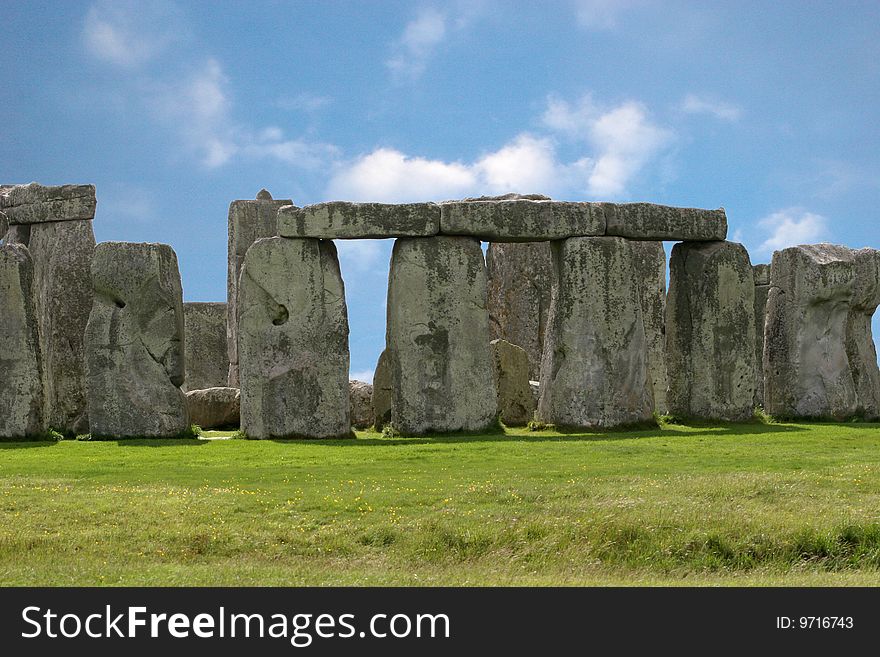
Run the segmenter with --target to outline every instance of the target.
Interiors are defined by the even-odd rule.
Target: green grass
[[[597,585],[614,584],[711,585],[880,585],[880,424],[756,424],[716,426],[666,426],[649,430],[577,434],[520,430],[491,435],[406,439],[363,433],[348,441],[284,441],[216,440],[0,443],[0,585]],[[205,432],[207,438],[229,434]]]

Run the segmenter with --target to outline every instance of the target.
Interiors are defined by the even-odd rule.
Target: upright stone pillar
[[[391,422],[392,394],[392,381],[387,347],[381,353],[377,361],[372,384],[371,405],[373,417],[373,425],[376,430],[380,431]]]
[[[754,407],[765,408],[764,393],[763,370],[764,331],[766,316],[766,309],[770,288],[770,266],[765,264],[753,265],[755,281],[755,326],[756,332],[755,337],[756,369]]]
[[[679,243],[673,249],[670,264],[670,288],[667,306],[667,363],[669,379],[668,407],[672,414],[684,417],[734,421],[745,420],[753,416],[755,377],[755,357],[754,276],[748,253],[742,245],[730,242],[709,242],[705,243]]]
[[[42,366],[37,324],[35,293],[33,283],[33,263],[26,247],[18,244],[0,245],[0,346],[0,427],[0,438],[23,438],[43,433],[46,428],[44,418],[44,396]]]
[[[439,236],[428,238],[400,238],[393,247],[389,279],[386,346],[392,386],[392,424],[400,432],[411,436],[434,432],[482,431],[497,424],[496,391],[491,359],[488,314],[486,308],[486,269],[479,240],[468,237]]]
[[[229,362],[227,351],[227,303],[188,302],[183,304],[185,332],[185,380],[182,388],[183,392],[226,386]]]
[[[880,418],[880,368],[878,368],[877,353],[872,330],[872,319],[880,303],[880,251],[873,249],[862,249],[855,252],[855,265],[856,273],[855,292],[851,309],[847,321],[846,347],[857,398],[857,414],[865,418],[874,420]]]
[[[256,200],[235,200],[230,205],[228,219],[228,266],[227,289],[227,347],[229,364],[227,384],[232,387],[239,387],[237,333],[237,291],[241,270],[247,250],[256,240],[277,235],[277,212],[280,207],[293,204],[290,199],[274,200],[269,192],[263,188],[257,195]]]
[[[494,243],[489,244],[486,257],[488,277],[488,307],[491,335],[493,339],[503,339],[526,350],[529,361],[529,379],[538,379],[551,296],[553,270],[550,242]]]
[[[349,384],[348,320],[344,291],[335,245],[330,241],[273,237],[259,240],[249,249],[240,278],[238,313],[239,366],[241,381],[241,428],[250,438],[337,438],[351,436]]]
[[[94,437],[121,438],[137,437],[162,438],[178,436],[188,428],[189,422],[185,397],[180,387],[184,379],[184,327],[181,284],[176,255],[169,245],[115,242],[105,242],[97,246],[92,266],[95,299],[86,329],[86,342],[90,431]]]
[[[50,187],[33,183],[7,189],[0,197],[0,210],[7,216],[10,226],[5,242],[26,244],[33,258],[38,322],[45,380],[46,419],[49,426],[67,434],[87,432],[88,425],[84,362],[83,337],[93,297],[90,275],[90,267],[95,244],[92,222],[96,206],[95,188],[91,185],[69,185]]]
[[[848,418],[856,412],[857,396],[846,348],[846,332],[856,284],[855,258],[850,248],[828,244],[789,247],[774,254],[771,269],[771,287],[768,299],[765,329],[764,364],[765,401],[768,413],[781,418]]]
[[[584,237],[555,241],[552,246],[556,281],[549,316],[542,363],[538,415],[541,420],[561,426],[586,428],[611,427],[650,421],[654,410],[652,386],[648,366],[648,350],[641,304],[641,282],[637,280],[632,245],[627,239],[616,237]]]
[[[634,241],[629,245],[633,252],[636,279],[640,284],[640,297],[648,354],[648,368],[652,386],[655,410],[659,413],[665,413],[667,409],[666,399],[668,383],[665,348],[666,276],[666,255],[662,241]]]

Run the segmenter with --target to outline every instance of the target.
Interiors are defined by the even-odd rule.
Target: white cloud
[[[374,270],[375,266],[383,259],[383,255],[387,256],[387,248],[382,240],[375,240],[366,239],[362,240],[335,240],[341,268],[344,274],[348,272],[361,273]]]
[[[393,44],[393,56],[385,63],[393,74],[402,78],[415,79],[421,76],[427,65],[427,61],[444,38],[447,31],[447,19],[445,15],[432,8],[424,8],[419,13],[416,18],[408,23],[404,29],[402,36]]]
[[[686,113],[691,114],[707,114],[719,119],[733,122],[738,120],[742,115],[742,109],[734,105],[717,100],[703,97],[692,94],[687,94],[681,104],[681,110]]]
[[[797,245],[821,242],[827,240],[828,232],[828,224],[826,218],[820,215],[808,212],[800,208],[788,208],[776,212],[758,221],[759,228],[769,233],[769,237],[761,244],[758,250],[764,254],[770,254],[774,251]]]
[[[349,376],[350,380],[355,380],[364,382],[368,383],[372,383],[374,374],[374,370],[364,370],[360,371],[350,372]]]
[[[617,25],[619,16],[635,4],[632,0],[574,0],[575,11],[578,24],[582,27],[595,30],[612,29]]]
[[[574,106],[558,98],[550,98],[543,119],[544,125],[571,138],[585,140],[594,148],[594,154],[591,160],[584,159],[579,162],[579,167],[588,171],[587,192],[593,196],[618,197],[625,193],[629,183],[656,155],[672,141],[673,133],[650,120],[647,109],[641,102],[629,101],[603,112],[593,102],[590,96],[584,96]]]
[[[174,39],[175,32],[179,27],[174,6],[170,3],[159,0],[147,1],[123,0],[99,0],[90,6],[85,18],[82,35],[87,50],[98,59],[125,68],[133,68],[146,63],[161,54]]]

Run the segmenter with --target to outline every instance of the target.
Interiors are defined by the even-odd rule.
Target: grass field
[[[705,427],[668,425],[660,429],[618,433],[555,434],[508,430],[506,434],[399,440],[361,432],[357,440],[268,442],[237,440],[0,443],[0,585],[716,585],[880,585],[880,424],[746,425]]]

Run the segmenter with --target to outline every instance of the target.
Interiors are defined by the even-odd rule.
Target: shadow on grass
[[[0,449],[24,449],[29,448],[52,447],[58,444],[58,441],[52,440],[16,440],[0,439]]]
[[[118,446],[125,447],[163,447],[192,446],[199,447],[210,443],[212,441],[186,438],[186,439],[143,438],[142,438],[133,438],[129,439],[116,439],[88,441],[89,442],[101,442],[114,443]]]

